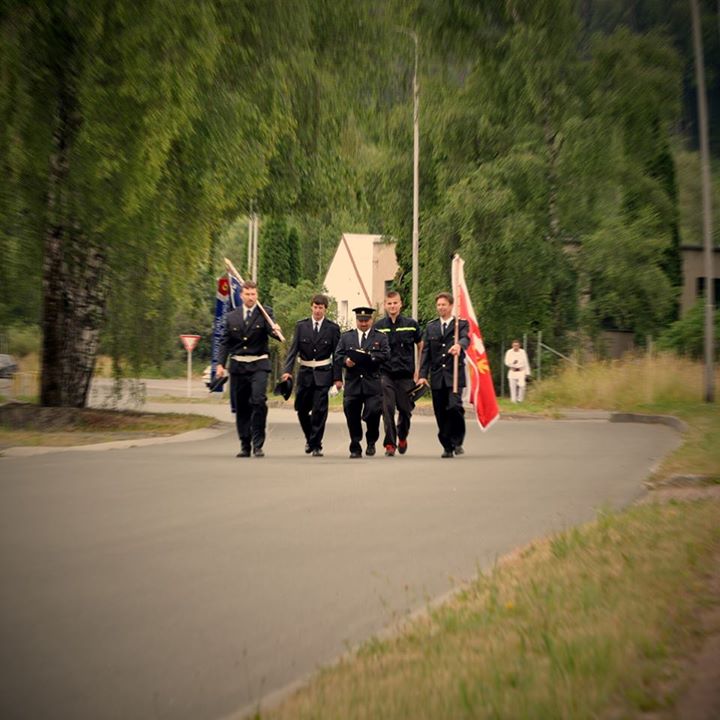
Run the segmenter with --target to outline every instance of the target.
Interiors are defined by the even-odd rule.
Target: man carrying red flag
[[[465,376],[458,371],[462,370],[465,360],[465,352],[469,345],[468,322],[457,317],[453,313],[454,298],[450,293],[442,292],[436,295],[437,318],[428,323],[423,334],[423,348],[421,358],[418,383],[431,386],[433,408],[438,428],[438,438],[443,448],[442,458],[451,458],[464,453],[463,444],[465,433],[465,426],[463,402],[459,390],[465,385]]]
[[[469,395],[468,400],[474,407],[478,423],[484,432],[499,418],[499,411],[486,351],[464,277],[464,261],[456,254],[452,263],[452,282],[455,299],[455,311],[458,317],[468,322],[469,343],[466,352],[465,372],[467,377],[465,392]]]

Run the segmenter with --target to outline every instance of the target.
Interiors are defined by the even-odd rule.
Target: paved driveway
[[[212,439],[121,450],[64,452],[19,458],[0,458],[0,710],[1,718],[118,718],[212,719],[227,716],[308,673],[413,608],[417,608],[513,548],[546,533],[591,519],[601,506],[621,507],[639,496],[648,469],[680,441],[666,426],[567,421],[502,421],[485,435],[470,427],[464,457],[441,460],[432,417],[417,417],[406,457],[347,459],[347,438],[341,414],[331,415],[324,459],[306,456],[292,412],[272,411],[266,459],[236,459],[237,444],[232,427]],[[213,406],[219,416],[228,417],[226,408]]]

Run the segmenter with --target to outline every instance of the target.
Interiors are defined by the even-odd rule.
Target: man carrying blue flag
[[[245,280],[241,293],[242,305],[226,314],[224,336],[221,342],[216,372],[218,377],[224,376],[227,372],[225,367],[229,356],[230,391],[236,415],[236,426],[241,448],[236,457],[249,457],[252,451],[255,457],[264,457],[263,447],[266,435],[267,405],[267,384],[271,366],[269,358],[269,338],[281,339],[280,328],[274,321],[271,309],[262,307],[258,301],[257,283]]]

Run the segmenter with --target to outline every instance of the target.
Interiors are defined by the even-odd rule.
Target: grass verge
[[[218,422],[213,418],[199,415],[170,413],[165,414],[85,408],[45,408],[27,403],[13,403],[0,407],[0,448],[22,445],[67,446],[152,436],[166,436],[211,426]]]
[[[339,718],[363,720],[372,718],[454,720],[461,718],[557,718],[638,717],[641,713],[671,708],[682,685],[681,659],[698,648],[701,638],[700,609],[719,600],[708,591],[707,569],[720,555],[720,502],[709,500],[691,503],[636,506],[623,513],[603,513],[595,523],[568,531],[531,546],[479,578],[450,601],[409,624],[395,638],[369,641],[354,655],[319,673],[310,684],[277,708],[255,716],[266,720]]]

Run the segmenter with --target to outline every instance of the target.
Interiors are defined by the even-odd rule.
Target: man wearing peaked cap
[[[305,452],[315,457],[322,456],[322,444],[328,412],[328,394],[333,382],[332,358],[340,337],[340,327],[326,317],[329,301],[325,295],[317,294],[311,298],[311,316],[297,322],[293,339],[285,360],[281,377],[282,381],[291,382],[296,357],[300,366],[298,373],[295,401],[295,409],[306,440]]]
[[[344,394],[343,407],[350,436],[350,458],[362,458],[361,441],[363,437],[362,420],[366,422],[366,455],[371,456],[375,454],[375,445],[379,436],[380,417],[382,413],[382,388],[380,378],[380,368],[389,358],[390,350],[387,338],[372,327],[372,316],[375,309],[365,306],[360,306],[352,309],[356,316],[356,328],[343,333],[336,349],[333,370],[335,384],[338,389],[343,388],[343,370],[344,372]]]

